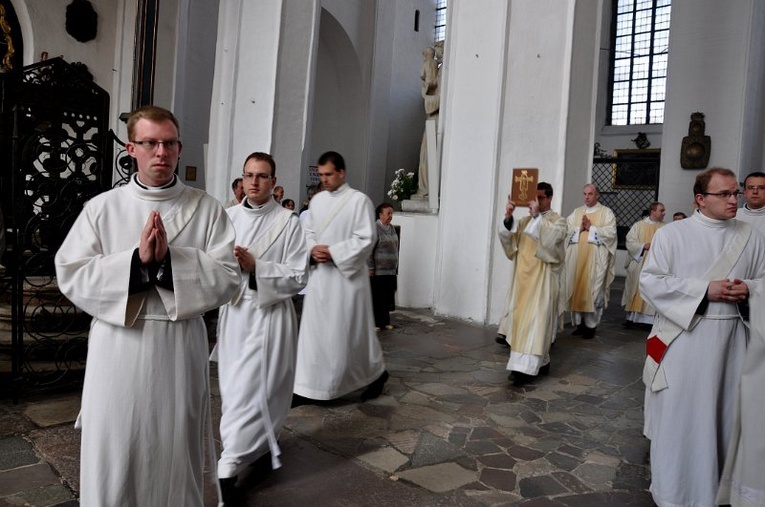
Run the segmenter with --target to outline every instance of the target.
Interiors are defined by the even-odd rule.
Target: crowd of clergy
[[[246,466],[266,460],[270,468],[280,467],[278,437],[291,407],[344,397],[358,391],[362,401],[379,397],[389,376],[376,332],[389,327],[397,258],[397,237],[391,225],[392,207],[383,204],[375,210],[368,196],[348,186],[344,158],[337,152],[325,152],[317,162],[321,189],[300,217],[282,202],[274,158],[256,151],[244,160],[241,179],[233,181],[234,199],[227,208],[201,190],[185,186],[175,173],[182,146],[177,119],[169,110],[145,105],[129,115],[127,151],[138,169],[128,184],[93,197],[86,205],[55,256],[60,291],[93,317],[81,409],[75,425],[82,430],[80,493],[81,505],[203,505],[203,464],[216,449],[205,449],[205,434],[211,435],[209,360],[217,361],[222,405],[220,428],[222,450],[216,469],[221,503],[236,504],[238,476]],[[741,193],[733,171],[713,167],[697,175],[693,190],[696,211],[690,217],[664,225],[665,206],[657,201],[627,235],[627,278],[622,305],[631,324],[652,326],[646,340],[644,433],[651,441],[652,495],[661,506],[765,505],[765,445],[761,436],[765,417],[765,313],[765,277],[765,173],[748,174]],[[497,339],[509,347],[508,371],[519,386],[550,370],[550,348],[568,315],[577,336],[592,339],[608,302],[618,240],[614,212],[599,202],[599,190],[589,182],[583,188],[584,204],[565,218],[551,210],[553,187],[541,181],[524,217],[515,221],[516,203],[508,199],[498,235],[514,271]],[[203,313],[219,308],[217,343],[210,357]],[[292,300],[300,293],[306,294],[299,323]],[[740,194],[747,202],[738,208]]]
[[[626,236],[626,281],[621,304],[626,313],[625,326],[648,331],[643,379],[646,386],[644,435],[650,439],[652,480],[651,493],[658,507],[700,507],[726,505],[748,507],[765,505],[765,445],[760,433],[765,416],[765,318],[761,309],[765,308],[765,172],[752,172],[745,178],[741,192],[734,172],[714,167],[699,174],[693,187],[694,211],[689,219],[682,211],[674,214],[672,223],[664,225],[666,209],[661,202],[652,202],[643,219],[633,224]],[[512,277],[496,341],[510,348],[507,368],[514,385],[523,385],[550,370],[550,349],[568,316],[574,327],[572,334],[591,340],[609,300],[617,242],[616,219],[611,209],[599,203],[599,190],[589,182],[583,189],[584,204],[565,218],[550,209],[553,192],[551,184],[539,182],[536,197],[527,204],[529,215],[517,221],[512,217],[517,205],[509,197],[498,235],[507,257],[513,261]],[[746,203],[739,209],[738,200],[742,195]]]

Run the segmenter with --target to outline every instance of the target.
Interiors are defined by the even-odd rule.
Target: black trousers
[[[396,275],[382,275],[380,276],[374,276],[370,277],[375,326],[381,328],[390,324],[390,317],[389,312],[395,309],[395,293],[397,286]]]

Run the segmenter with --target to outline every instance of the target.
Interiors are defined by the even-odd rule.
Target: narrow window
[[[445,39],[446,23],[446,18],[447,0],[436,0],[436,18],[434,34],[434,42],[438,42]]]
[[[671,0],[614,0],[614,11],[612,27],[610,106],[608,124],[613,125],[663,124],[670,22]]]

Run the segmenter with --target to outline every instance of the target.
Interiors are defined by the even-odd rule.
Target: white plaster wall
[[[305,189],[307,182],[307,167],[313,162],[307,150],[310,145],[310,133],[308,128],[313,114],[312,109],[313,96],[311,86],[314,74],[313,63],[313,52],[318,36],[318,19],[320,12],[318,2],[291,1],[283,3],[279,51],[272,150],[277,164],[277,183],[285,188],[285,198],[293,199],[298,207],[306,194]]]
[[[709,167],[721,166],[739,170],[742,154],[746,81],[749,72],[747,59],[749,44],[749,36],[756,0],[739,0],[732,2],[718,2],[714,0],[675,0],[672,4],[666,109],[663,133],[659,200],[665,204],[668,210],[689,210],[693,199],[692,186],[698,170],[685,170],[680,167],[680,150],[683,137],[687,135],[690,115],[697,111],[705,113],[706,135],[711,136],[712,145]]]
[[[407,262],[400,262],[398,277],[398,289],[396,295],[396,305],[409,308],[429,308],[433,305],[434,292],[434,278],[436,258],[436,246],[438,242],[438,216],[432,215],[396,212],[393,218],[392,224],[400,227],[400,243],[399,258]]]
[[[385,166],[382,192],[386,192],[394,178],[394,171],[399,168],[414,172],[418,168],[420,146],[425,124],[425,112],[420,90],[421,80],[419,75],[422,62],[422,49],[433,44],[435,17],[435,0],[397,0],[392,37],[389,114],[389,129],[387,147],[387,158]],[[414,14],[416,10],[420,11],[419,31],[414,30]],[[379,198],[385,197],[377,191]]]
[[[491,244],[494,233],[495,200],[499,169],[499,145],[501,137],[502,107],[506,74],[505,45],[509,4],[503,0],[488,0],[482,2],[458,1],[449,4],[449,37],[447,41],[440,116],[443,143],[440,216],[434,306],[437,313],[484,323],[487,313],[487,297],[490,281]]]
[[[501,315],[510,278],[511,267],[496,237],[496,231],[504,216],[505,205],[511,186],[512,168],[538,168],[540,180],[551,183],[555,191],[551,207],[560,212],[562,202],[566,139],[566,127],[568,103],[570,54],[569,38],[573,21],[573,9],[563,8],[554,0],[522,0],[511,3],[509,34],[507,44],[507,68],[498,179],[492,194],[494,204],[491,215],[491,285],[488,293],[489,303],[487,322],[497,323]],[[528,216],[527,208],[518,208],[515,213],[516,220]],[[585,124],[580,127],[587,130],[590,126]]]
[[[236,174],[241,174],[242,163],[247,155],[253,151],[271,151],[279,36],[281,14],[281,2],[251,2],[244,0],[233,0],[220,3],[214,79],[213,84],[208,156],[207,191],[224,203],[231,198],[230,184]],[[252,29],[253,20],[257,20],[258,30]]]
[[[209,27],[217,26],[218,6],[217,0],[180,0],[179,10],[176,77],[174,92],[173,110],[181,125],[181,137],[184,143],[178,174],[187,185],[204,189],[206,172],[204,146],[208,140],[209,132],[210,110],[209,105],[211,100],[215,54],[216,32]],[[186,180],[186,170],[188,166],[196,167],[196,181]],[[227,173],[211,177],[226,179]]]
[[[50,58],[61,56],[68,62],[83,62],[93,75],[95,83],[107,90],[111,88],[117,17],[113,0],[90,0],[98,16],[98,29],[96,39],[82,44],[67,33],[65,27],[67,2],[52,2],[48,0],[14,0],[14,8],[19,16],[20,23],[27,16],[32,29],[31,38],[23,30],[25,51],[24,52],[24,66],[39,61],[40,53],[47,50]],[[28,60],[31,54],[32,60]]]

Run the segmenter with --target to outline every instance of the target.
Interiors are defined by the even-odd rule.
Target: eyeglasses
[[[746,185],[745,190],[750,191],[756,191],[761,192],[765,191],[765,185],[760,185],[756,186],[752,185],[754,186],[747,186]]]
[[[158,146],[162,145],[166,150],[173,150],[178,148],[182,145],[180,140],[166,140],[162,141],[154,140],[132,141],[131,142],[136,145],[141,146],[145,151],[153,152],[157,150]]]
[[[268,174],[262,173],[244,173],[242,177],[244,178],[242,179],[258,179],[262,181],[268,180],[272,178],[272,176]]]
[[[715,196],[720,197],[724,199],[728,199],[731,197],[739,198],[743,193],[737,190],[735,191],[724,191],[713,193],[705,192],[701,195],[711,196]]]

